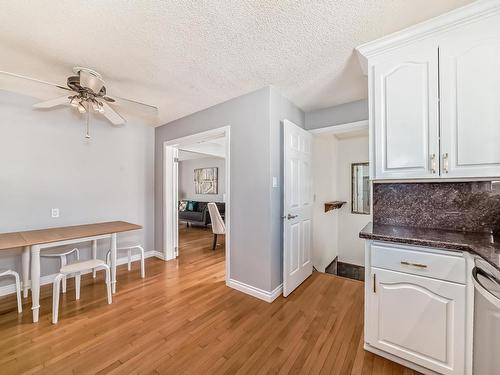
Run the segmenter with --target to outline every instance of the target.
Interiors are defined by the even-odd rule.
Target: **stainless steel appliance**
[[[476,259],[472,277],[475,288],[474,299],[474,330],[473,375],[500,375],[500,271],[499,271],[482,259]]]

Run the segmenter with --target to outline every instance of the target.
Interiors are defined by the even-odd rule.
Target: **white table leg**
[[[92,240],[92,259],[96,259],[97,257],[97,240]],[[93,269],[93,278],[96,278],[96,269]]]
[[[65,275],[62,279],[62,293],[66,293],[67,289],[67,276]],[[64,254],[64,256],[61,256],[61,268],[67,265],[67,258]]]
[[[38,322],[39,318],[39,312],[40,304],[39,306],[40,284],[40,245],[33,245],[31,248],[31,284],[32,304],[33,322]]]
[[[22,264],[22,279],[23,293],[23,297],[26,298],[28,297],[29,272],[30,262],[30,248],[29,246],[25,246],[22,251],[22,258],[21,256]]]
[[[118,234],[115,233],[111,234],[111,249],[110,253],[111,257],[111,277],[112,293],[116,293],[116,277],[117,245],[117,235]]]

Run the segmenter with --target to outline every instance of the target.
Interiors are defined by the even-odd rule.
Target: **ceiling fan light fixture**
[[[83,101],[79,102],[79,103],[77,107],[79,112],[83,114],[84,113],[86,112],[86,109],[84,105],[83,106]]]
[[[92,107],[94,111],[98,112],[99,110],[99,104],[97,100],[92,100]]]
[[[78,107],[78,103],[76,99],[76,96],[71,96],[69,97],[70,101],[69,102],[71,106],[76,107]]]

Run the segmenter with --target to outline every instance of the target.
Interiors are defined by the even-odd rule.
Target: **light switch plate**
[[[277,177],[273,177],[272,180],[272,187],[275,188],[279,187],[278,180],[278,178]]]
[[[52,208],[51,211],[51,217],[54,218],[58,218],[60,213],[59,214],[59,209],[57,208]]]

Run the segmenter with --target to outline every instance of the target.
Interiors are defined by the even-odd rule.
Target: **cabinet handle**
[[[431,160],[431,171],[434,175],[436,172],[436,155],[437,154],[433,153],[430,158]]]
[[[448,153],[444,153],[443,156],[443,169],[444,173],[448,173],[449,169],[448,162]]]
[[[373,274],[373,293],[376,293],[376,274]]]
[[[417,263],[413,263],[405,261],[404,261],[399,262],[403,265],[409,266],[413,266],[419,268],[427,268],[428,266],[424,264]]]

